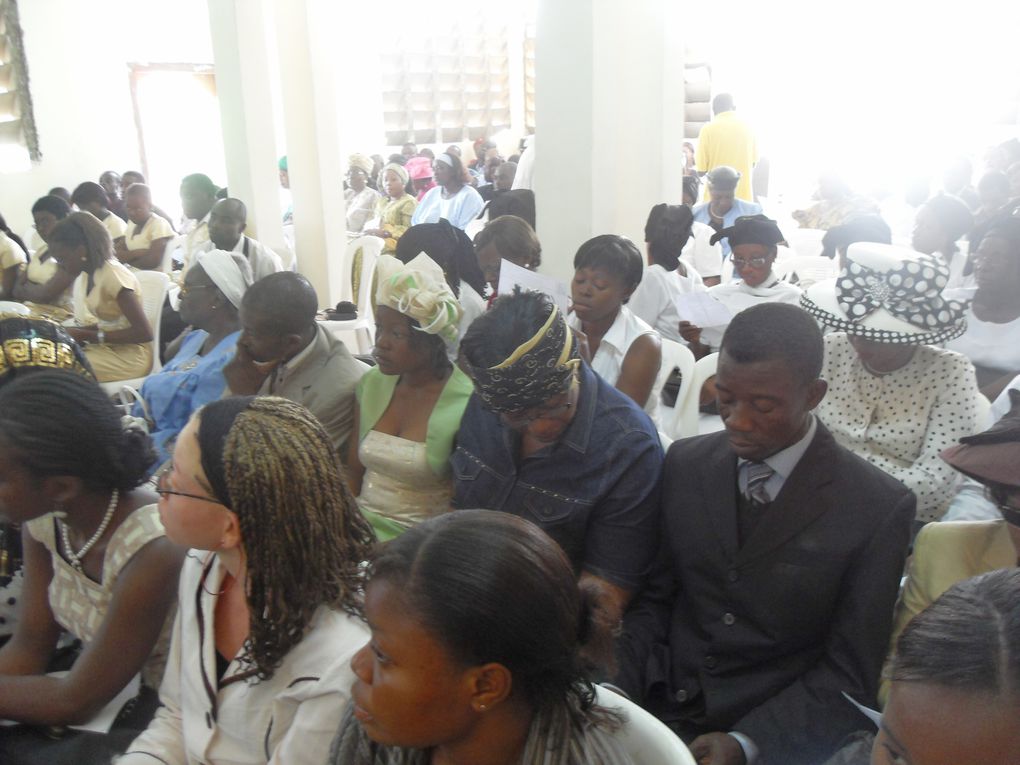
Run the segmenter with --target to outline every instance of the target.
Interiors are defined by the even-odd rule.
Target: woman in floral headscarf
[[[473,383],[448,359],[448,345],[456,342],[462,308],[446,281],[442,269],[424,252],[406,264],[389,255],[381,255],[377,267],[375,358],[377,365],[363,376],[356,390],[357,405],[354,429],[358,437],[350,439],[347,475],[352,490],[380,540],[393,538],[415,523],[448,510],[452,487],[448,462]]]

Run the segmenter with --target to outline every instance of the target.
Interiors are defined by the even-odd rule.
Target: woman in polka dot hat
[[[830,387],[816,414],[841,444],[904,483],[917,495],[917,521],[936,521],[944,514],[955,490],[957,474],[938,458],[939,452],[988,423],[977,423],[978,392],[974,368],[965,356],[937,347],[965,332],[965,305],[942,296],[949,273],[942,260],[893,245],[861,242],[849,246],[845,268],[835,280],[817,283],[804,292],[800,304],[830,330],[825,339],[826,351],[822,375]]]

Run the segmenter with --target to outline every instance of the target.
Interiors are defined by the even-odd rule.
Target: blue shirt
[[[536,523],[562,546],[577,573],[585,571],[631,591],[640,587],[655,554],[659,535],[659,488],[663,458],[660,439],[648,416],[630,399],[595,375],[587,365],[582,363],[577,412],[558,442],[520,460],[520,434],[502,424],[498,415],[484,408],[478,396],[473,394],[461,422],[457,446],[451,458],[454,476],[454,507],[479,508],[509,512]]]
[[[731,209],[723,216],[723,228],[732,227],[738,217],[750,215],[763,214],[763,209],[759,204],[734,198]],[[708,202],[697,205],[693,209],[693,220],[711,226],[711,218]],[[719,241],[722,248],[724,259],[730,257],[731,251],[728,238],[724,238]]]
[[[209,335],[203,330],[192,330],[184,340],[176,355],[156,374],[148,377],[142,387],[141,394],[149,410],[150,432],[158,458],[154,468],[169,459],[174,440],[196,410],[206,403],[220,398],[227,387],[222,369],[234,356],[240,331],[227,335],[209,352],[203,356],[198,354]],[[141,404],[136,404],[132,413],[136,416],[142,416]]]

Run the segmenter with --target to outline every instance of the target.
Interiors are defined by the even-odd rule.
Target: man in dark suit
[[[670,447],[664,468],[663,498],[664,548],[661,569],[628,613],[620,646],[620,685],[679,733],[702,765],[812,765],[825,761],[846,735],[870,725],[842,694],[873,706],[915,509],[915,497],[903,485],[840,446],[811,412],[826,393],[826,383],[819,379],[823,349],[818,324],[799,307],[767,302],[736,315],[723,338],[716,379],[724,432],[678,441]]]

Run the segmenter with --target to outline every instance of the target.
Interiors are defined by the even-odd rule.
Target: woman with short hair
[[[57,196],[45,196],[34,202],[32,209],[35,230],[39,240],[34,251],[30,252],[25,270],[20,273],[14,285],[13,294],[16,300],[36,304],[29,307],[41,317],[63,320],[69,317],[72,308],[71,291],[73,277],[58,268],[58,264],[49,251],[48,242],[51,233],[58,223],[66,218],[72,211],[67,202]]]
[[[380,549],[370,566],[365,611],[373,636],[351,661],[357,680],[328,761],[334,765],[359,765],[506,762],[546,765],[623,765],[633,762],[616,734],[623,720],[597,704],[582,652],[603,655],[613,642],[595,590],[580,587],[562,550],[534,524],[502,512],[466,510],[426,521]]]
[[[74,278],[73,291],[74,315],[78,326],[68,328],[69,334],[80,343],[88,343],[85,351],[99,382],[122,380],[145,376],[151,368],[153,331],[142,307],[139,281],[128,267],[114,257],[112,241],[106,228],[90,213],[76,212],[55,226],[49,236],[50,251],[63,272]]]
[[[572,307],[568,325],[584,333],[591,358],[591,368],[608,383],[629,397],[655,420],[658,402],[652,392],[661,364],[661,343],[658,333],[625,305],[642,280],[643,272],[641,255],[631,240],[615,235],[600,235],[582,244],[574,258],[575,273],[571,283]]]

